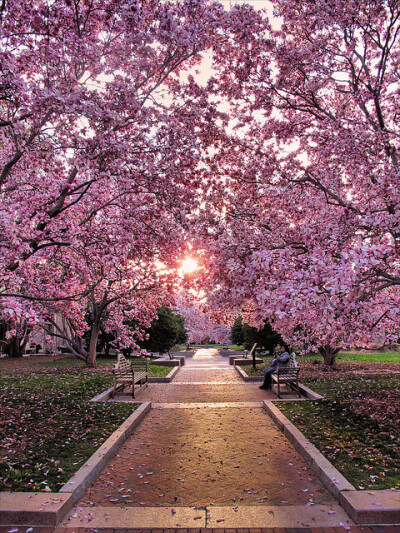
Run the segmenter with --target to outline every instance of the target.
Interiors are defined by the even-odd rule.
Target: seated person
[[[279,350],[277,355],[271,363],[269,367],[264,370],[264,379],[263,384],[258,388],[268,390],[272,389],[272,378],[271,374],[276,371],[278,363],[282,365],[286,365],[289,363],[290,357],[289,353],[288,353],[283,346]]]

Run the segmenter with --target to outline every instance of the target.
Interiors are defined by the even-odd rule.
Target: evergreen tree
[[[161,353],[168,352],[175,344],[180,343],[182,344],[186,342],[188,337],[184,325],[184,318],[180,315],[173,312],[172,310],[165,306],[161,306],[157,311],[157,318],[152,321],[151,326],[146,332],[148,334],[148,338],[140,343],[141,347],[150,352],[159,352]]]
[[[262,329],[258,329],[246,323],[243,324],[242,316],[239,316],[232,327],[231,332],[231,340],[236,344],[243,345],[248,351],[256,342],[258,348],[266,350],[272,354],[278,345],[284,346],[287,350],[288,347],[279,333],[274,330],[267,320],[265,320],[264,325]]]

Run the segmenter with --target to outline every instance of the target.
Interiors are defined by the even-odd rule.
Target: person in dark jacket
[[[285,349],[284,347],[281,347],[277,355],[271,363],[269,367],[264,370],[264,379],[263,384],[258,388],[262,389],[271,390],[272,388],[272,373],[276,370],[278,363],[281,365],[286,365],[289,363],[290,357],[289,353]]]

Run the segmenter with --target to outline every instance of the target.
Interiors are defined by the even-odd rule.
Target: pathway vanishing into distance
[[[299,528],[306,532],[318,527],[344,528],[352,525],[351,520],[319,481],[301,457],[274,424],[262,406],[263,400],[277,399],[272,391],[259,390],[259,383],[244,383],[229,362],[229,358],[221,356],[216,349],[203,349],[188,358],[172,383],[152,383],[137,395],[137,401],[152,401],[151,411],[88,490],[82,500],[63,523],[63,527],[112,528],[272,528],[276,527]],[[121,396],[116,400],[131,401],[129,395]]]

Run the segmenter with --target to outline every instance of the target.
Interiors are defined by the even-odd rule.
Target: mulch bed
[[[387,391],[384,387],[378,389],[362,390],[346,393],[346,401],[350,404],[353,411],[359,414],[366,415],[375,420],[389,423],[400,431],[400,385]],[[400,375],[400,364],[374,363],[340,362],[337,370],[320,364],[302,363],[302,379],[345,379],[353,376],[358,378],[363,377],[367,379],[375,376],[384,377],[393,377],[398,374]]]

